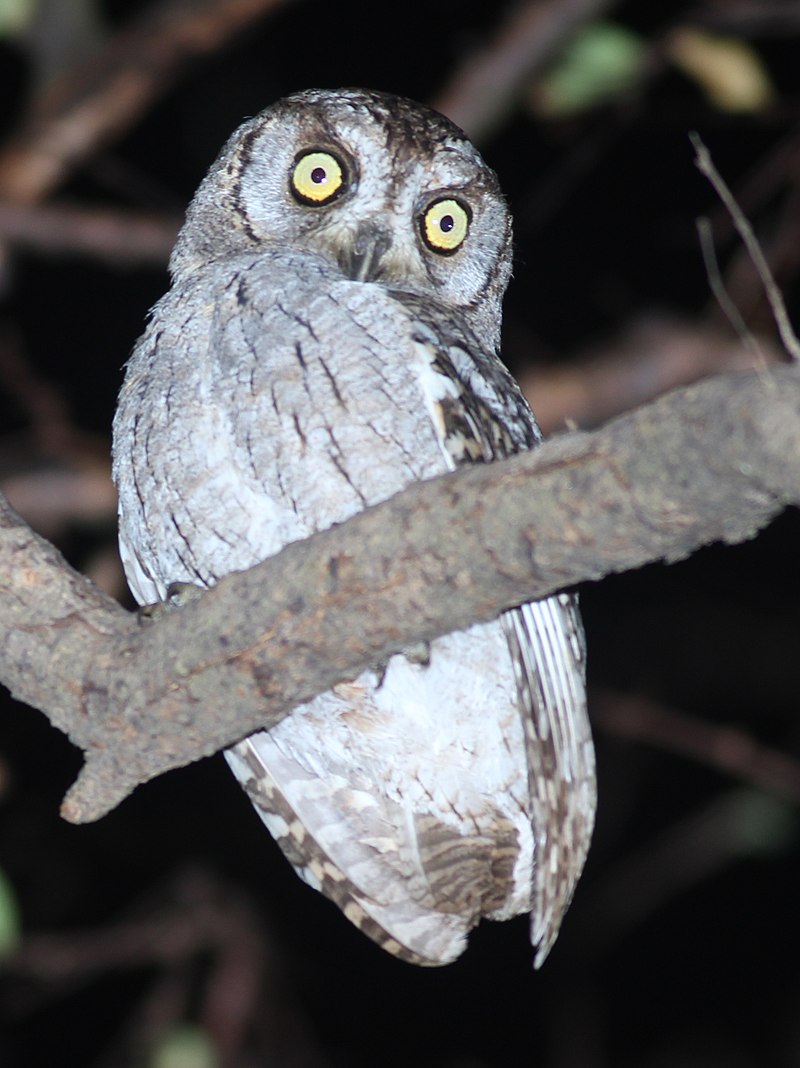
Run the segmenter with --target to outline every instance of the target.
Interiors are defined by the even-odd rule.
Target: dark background
[[[749,545],[707,548],[682,565],[650,567],[582,589],[598,756],[599,820],[589,863],[555,949],[541,972],[533,972],[525,919],[479,928],[462,960],[443,970],[418,970],[385,956],[293,875],[218,756],[149,784],[98,824],[74,828],[58,819],[58,806],[81,758],[39,713],[6,699],[0,720],[0,862],[21,911],[22,939],[0,974],[0,1066],[153,1065],[152,1050],[183,1021],[204,1029],[229,1065],[438,1065],[465,1068],[531,1063],[546,1068],[743,1068],[800,1064],[798,801],[798,515],[789,512]],[[639,35],[647,70],[612,99],[575,115],[555,116],[530,107],[539,70],[530,74],[480,143],[518,218],[515,279],[508,299],[504,353],[552,433],[571,420],[588,427],[671,384],[747,363],[714,305],[698,245],[695,217],[711,214],[723,273],[752,331],[765,334],[765,361],[776,358],[769,312],[714,194],[693,166],[687,131],[698,130],[748,212],[791,308],[797,306],[800,55],[799,3],[611,4],[605,16]],[[283,94],[310,86],[363,85],[435,102],[520,7],[510,2],[408,1],[400,5],[298,0],[282,5],[200,59],[185,63],[142,113],[113,131],[39,204],[151,214],[170,226],[234,126]],[[136,266],[57,247],[56,234],[4,236],[0,229],[0,485],[21,494],[19,508],[80,567],[124,597],[113,558],[114,524],[107,465],[110,425],[124,360],[167,281],[163,259]],[[670,34],[683,25],[727,36],[747,46],[773,82],[773,102],[748,114],[726,110],[670,58]],[[41,86],[36,33],[0,39],[0,134],[9,139],[26,123]],[[94,43],[58,62],[92,69],[98,48],[156,4],[97,3]],[[67,503],[37,511],[36,492]]]

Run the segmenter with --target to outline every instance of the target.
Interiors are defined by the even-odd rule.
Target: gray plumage
[[[168,585],[181,580],[207,586],[392,495],[413,481],[532,448],[540,436],[530,409],[497,357],[502,299],[510,272],[511,223],[495,177],[463,134],[444,118],[408,101],[363,90],[310,91],[279,102],[238,129],[200,186],[171,259],[172,288],[158,304],[128,366],[114,427],[114,474],[119,488],[121,553],[132,592],[142,604],[164,599]],[[480,920],[531,912],[531,936],[541,962],[551,946],[585,861],[596,805],[593,753],[585,706],[583,641],[574,600],[561,595],[505,613],[499,620],[435,640],[427,657],[401,655],[297,709],[270,732],[259,732],[225,754],[264,822],[302,878],[337,902],[347,917],[388,950],[419,964],[445,964],[461,954],[467,932]]]

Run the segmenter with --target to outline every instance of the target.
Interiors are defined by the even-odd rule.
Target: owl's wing
[[[526,403],[502,366],[470,339],[448,336],[423,300],[402,316],[393,302],[414,306],[415,300],[362,284],[338,283],[317,297],[314,259],[304,257],[304,271],[279,271],[276,257],[247,261],[246,270],[170,295],[131,362],[117,417],[115,467],[121,502],[121,537],[128,575],[137,597],[150,602],[174,580],[211,585],[220,575],[249,567],[288,542],[339,521],[413,482],[464,463],[493,459],[536,444],[538,433]],[[446,963],[463,951],[466,933],[483,914],[501,919],[533,907],[532,932],[542,955],[551,944],[583,863],[593,812],[593,766],[583,698],[580,626],[566,601],[553,599],[506,614],[500,624],[489,624],[474,640],[487,665],[465,681],[471,631],[452,636],[455,647],[437,676],[436,653],[449,639],[437,639],[430,668],[393,657],[384,679],[367,679],[368,701],[346,696],[333,720],[367,745],[386,714],[399,731],[414,719],[412,687],[419,684],[421,705],[458,746],[465,726],[455,689],[480,723],[492,701],[482,690],[492,683],[493,653],[517,660],[519,719],[527,733],[528,799],[515,801],[517,824],[483,797],[457,828],[441,819],[426,789],[448,793],[450,766],[436,763],[420,783],[407,762],[398,768],[408,779],[375,797],[359,781],[359,757],[337,753],[324,715],[315,727],[298,709],[273,732],[259,732],[226,754],[263,819],[301,875],[339,904],[346,916],[387,949],[417,963]],[[388,775],[396,772],[395,738],[375,742],[376,764]],[[514,752],[506,752],[500,738],[500,790],[520,776]],[[533,863],[519,832],[527,811],[537,839]],[[412,719],[392,717],[391,699]],[[486,736],[475,735],[478,759],[480,755]]]
[[[519,698],[524,711],[529,781],[535,837],[534,890],[531,914],[531,942],[537,949],[535,964],[540,967],[552,946],[584,865],[592,833],[596,800],[594,752],[586,709],[585,665],[581,626],[574,598],[564,594],[522,606],[502,616],[512,652],[520,666]]]
[[[501,616],[518,673],[517,688],[526,735],[529,787],[535,845],[530,939],[537,948],[535,964],[540,967],[553,944],[585,862],[593,830],[596,799],[594,752],[586,706],[584,637],[575,596],[563,594],[521,606]],[[489,370],[477,369],[467,347],[439,344],[431,354],[431,365],[436,373],[427,378],[427,401],[451,467],[505,457],[536,445],[542,439],[533,417],[515,382],[498,361]]]
[[[420,884],[420,867],[409,846],[414,829],[404,826],[408,816],[400,806],[356,788],[347,780],[315,776],[287,754],[263,731],[226,750],[226,759],[273,837],[302,880],[332,900],[352,923],[385,950],[413,965],[438,965],[452,962],[465,950],[467,932],[477,920],[455,908],[449,914],[438,910],[427,900],[426,888]]]

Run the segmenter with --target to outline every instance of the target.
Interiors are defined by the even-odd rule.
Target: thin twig
[[[607,731],[618,736],[640,740],[664,750],[673,752],[724,772],[760,789],[779,795],[800,804],[800,762],[779,751],[762,744],[745,732],[736,728],[706,722],[640,697],[630,698],[617,694],[592,693],[592,719]]]
[[[696,219],[696,226],[708,282],[712,292],[720,307],[744,346],[762,368],[766,368],[766,360],[759,344],[754,335],[748,328],[740,312],[727,290],[721,275],[714,246],[711,224],[706,216]]]
[[[707,178],[727,209],[760,277],[782,341],[787,351],[795,361],[800,360],[800,343],[792,328],[781,292],[776,283],[751,226],[729,188],[713,163],[709,151],[698,134],[692,131],[689,136],[695,151],[695,163],[699,171]]]

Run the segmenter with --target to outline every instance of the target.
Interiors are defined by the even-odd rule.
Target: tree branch
[[[412,643],[491,618],[503,609],[577,583],[658,560],[673,561],[714,540],[737,542],[751,537],[787,504],[800,502],[800,370],[780,367],[768,375],[729,374],[676,391],[591,433],[573,432],[502,463],[477,466],[408,488],[396,497],[306,541],[295,543],[249,572],[233,575],[184,608],[143,624],[68,568],[55,549],[34,533],[6,506],[0,510],[0,677],[18,698],[38,707],[86,753],[86,765],[63,805],[64,817],[76,823],[101,817],[142,782],[222,748],[260,727],[271,727],[292,708]]]
[[[51,256],[61,255],[94,257],[120,268],[130,268],[146,265],[165,268],[180,227],[180,219],[122,209],[88,208],[69,203],[28,205],[0,199],[0,239],[22,249],[32,250]]]

